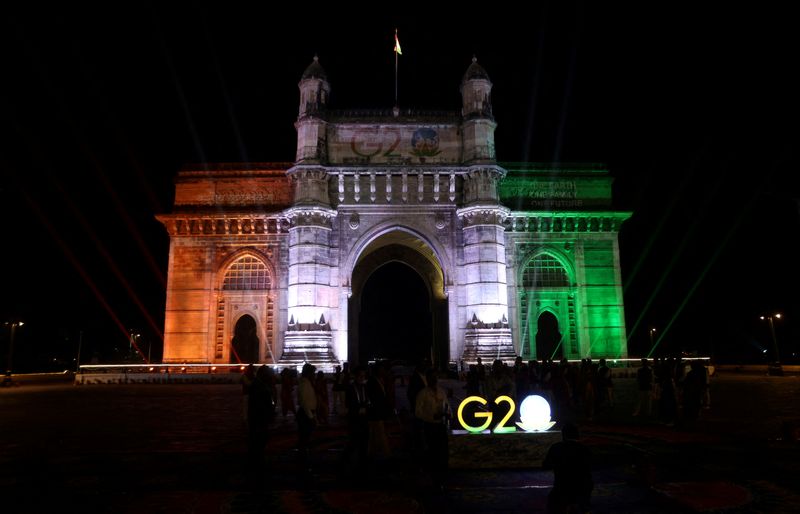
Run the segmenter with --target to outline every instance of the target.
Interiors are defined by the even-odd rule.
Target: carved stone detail
[[[492,224],[493,225],[502,225],[509,214],[509,210],[501,206],[477,206],[458,210],[457,213],[464,228],[471,226]]]
[[[359,213],[353,212],[350,217],[348,223],[350,228],[354,230],[358,228],[360,224],[360,218],[358,214]]]

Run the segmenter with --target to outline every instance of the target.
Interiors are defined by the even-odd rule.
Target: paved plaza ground
[[[236,385],[111,385],[77,386],[56,383],[0,388],[0,512],[207,513],[307,512],[406,513],[544,512],[545,501],[552,484],[552,474],[537,467],[503,468],[503,457],[475,448],[475,458],[487,463],[487,469],[451,469],[444,491],[435,490],[410,460],[401,423],[391,422],[389,432],[394,454],[389,461],[352,474],[341,462],[346,435],[343,419],[335,418],[314,433],[311,474],[305,473],[299,463],[294,420],[278,417],[267,451],[267,467],[262,477],[247,474],[244,467],[246,440],[242,417],[242,389]],[[592,512],[614,513],[751,512],[779,513],[800,511],[800,444],[787,434],[800,428],[800,377],[722,374],[712,380],[712,409],[704,411],[696,428],[674,427],[632,417],[635,386],[632,379],[615,380],[616,407],[580,424],[583,440],[594,455]],[[448,380],[456,398],[465,394],[461,384]],[[398,384],[397,399],[405,398],[405,387]]]

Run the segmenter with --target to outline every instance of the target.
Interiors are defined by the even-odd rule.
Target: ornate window
[[[568,274],[562,264],[555,258],[546,254],[542,254],[529,261],[523,272],[522,283],[523,287],[528,288],[553,287],[565,287],[569,286]]]
[[[263,262],[256,258],[251,256],[243,256],[230,265],[226,273],[223,282],[223,290],[257,290],[270,289],[271,283],[269,273]]]

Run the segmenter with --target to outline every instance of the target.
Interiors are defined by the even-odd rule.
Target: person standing
[[[346,399],[348,430],[348,442],[344,452],[345,466],[349,467],[353,465],[351,469],[358,469],[366,462],[368,442],[368,425],[367,410],[369,405],[367,389],[367,375],[366,370],[363,366],[359,366],[354,369],[355,377],[353,383],[347,385],[346,392]]]
[[[317,419],[320,425],[327,425],[329,420],[329,400],[327,380],[323,371],[317,371],[316,378],[314,384],[317,403]]]
[[[637,379],[638,399],[636,408],[632,416],[637,416],[641,415],[648,417],[651,415],[653,388],[653,373],[647,358],[641,358],[641,366],[637,372]]]
[[[605,407],[614,408],[612,373],[611,370],[608,366],[605,359],[601,358],[599,361],[597,376],[599,399],[599,404]]]
[[[294,399],[294,391],[296,370],[287,367],[282,370],[280,374],[281,378],[281,404],[282,414],[285,419],[289,411],[296,416],[297,416]]]
[[[341,366],[337,365],[335,369],[332,388],[333,396],[333,408],[332,412],[335,417],[339,414],[340,409],[345,409],[345,393],[348,384],[345,381]]]
[[[304,467],[307,471],[310,471],[308,457],[308,451],[311,434],[316,424],[316,416],[317,402],[316,395],[313,383],[316,369],[311,363],[305,363],[302,369],[298,389],[298,408],[297,412],[298,432],[298,447]]]
[[[554,484],[547,501],[547,512],[552,514],[581,513],[589,513],[591,493],[593,489],[593,482],[591,472],[591,453],[587,447],[578,441],[579,435],[577,427],[572,424],[565,424],[562,430],[563,441],[553,444],[548,451],[542,465],[544,470],[554,470]]]
[[[702,362],[698,360],[691,361],[691,369],[684,379],[683,402],[683,412],[684,422],[691,426],[698,418],[707,386],[706,379],[706,373]]]
[[[376,364],[373,370],[373,376],[367,381],[367,392],[369,404],[367,410],[368,427],[369,432],[368,439],[368,457],[375,461],[382,461],[389,457],[390,451],[384,423],[389,419],[390,411],[386,383],[386,368],[380,364]]]
[[[408,422],[408,444],[412,453],[412,471],[420,471],[424,457],[424,442],[423,423],[416,415],[416,403],[419,393],[427,386],[425,377],[428,366],[426,361],[422,360],[416,364],[414,371],[410,378],[406,392],[407,396],[409,413]]]
[[[448,468],[449,455],[447,422],[450,416],[450,408],[445,392],[437,386],[438,378],[435,370],[429,370],[426,375],[427,386],[417,395],[415,414],[424,424],[424,433],[427,450],[428,469],[431,474],[434,487],[441,490]]]
[[[256,376],[256,371],[254,366],[251,362],[239,379],[242,386],[243,402],[243,420],[246,424],[248,422],[249,398],[250,388]]]
[[[269,426],[275,415],[274,387],[271,383],[270,370],[266,365],[261,365],[249,387],[248,396],[248,443],[249,465],[252,472],[259,473],[263,471],[264,459],[264,451],[267,443]]]

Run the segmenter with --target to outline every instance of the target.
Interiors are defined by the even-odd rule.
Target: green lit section
[[[516,309],[521,352],[524,358],[624,358],[628,355],[623,294],[617,239],[619,228],[632,213],[612,210],[612,179],[603,165],[594,164],[502,163],[508,174],[498,185],[499,200],[512,211],[507,222],[507,245],[514,244],[518,254]],[[552,278],[562,276],[551,268],[554,261],[560,263],[568,280],[566,284]]]
[[[520,332],[525,348],[524,355],[535,355],[537,359],[600,357],[620,358],[627,356],[627,338],[624,317],[624,306],[618,261],[617,248],[612,238],[617,234],[604,234],[605,239],[581,240],[581,234],[576,234],[568,245],[574,250],[567,253],[554,247],[551,251],[544,245],[542,252],[557,256],[567,271],[570,283],[565,287],[538,287],[529,281],[522,280],[518,304],[520,308]],[[542,355],[536,349],[539,317],[548,311],[556,317],[561,337],[555,348]],[[536,273],[524,266],[520,273],[524,277],[535,276]],[[578,245],[583,250],[579,254],[573,249]],[[535,257],[525,262],[527,267]],[[549,282],[540,280],[538,284]]]

